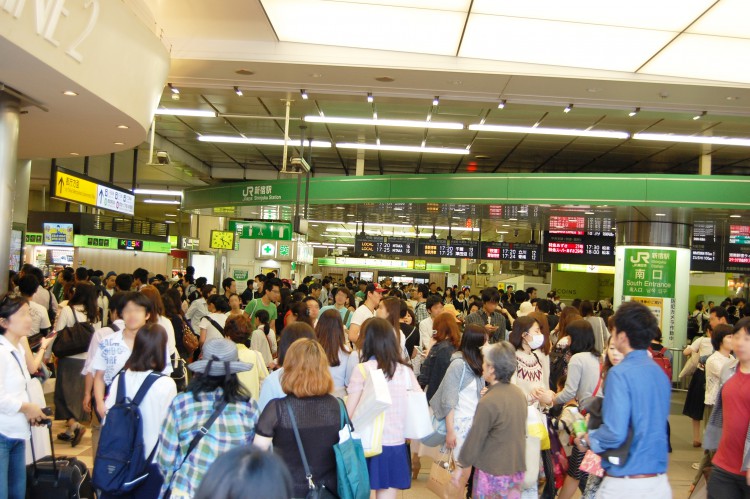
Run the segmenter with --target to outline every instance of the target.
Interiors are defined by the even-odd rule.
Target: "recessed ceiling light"
[[[117,125],[117,128],[120,129],[129,129],[129,126],[125,125]]]
[[[236,73],[236,74],[248,76],[250,75],[254,75],[256,73],[252,71],[245,69],[240,69],[234,72]]]
[[[636,116],[640,111],[641,108],[640,107],[636,107],[633,111],[629,112],[628,116],[632,117]]]
[[[69,154],[73,156],[79,156],[79,153],[75,152],[70,152]]]
[[[388,83],[396,81],[395,80],[395,79],[391,77],[387,76],[383,76],[379,77],[376,77],[375,79],[376,81]]]
[[[75,92],[70,90],[65,90],[67,91],[63,91],[63,95],[68,96],[78,96],[79,94]]]
[[[731,218],[741,218],[742,216],[738,214],[732,214],[728,216]]]
[[[666,213],[655,213],[655,216],[661,217],[665,217],[666,215]]]
[[[691,119],[696,120],[697,120],[701,118],[707,114],[707,111],[702,111],[701,113],[696,115]]]
[[[573,106],[573,104],[571,103],[566,106],[563,111],[564,113],[568,113],[572,110]]]
[[[502,99],[498,104],[497,108],[500,109],[504,109],[506,105],[507,101],[506,99]]]
[[[243,96],[243,92],[242,91],[238,86],[234,86],[233,88],[235,93],[239,96]]]
[[[168,87],[174,95],[175,94],[179,94],[180,92],[180,90],[171,83],[168,83]]]
[[[124,142],[114,142],[114,145],[124,145]]]
[[[300,92],[301,96],[303,100],[307,100],[309,97],[305,89],[301,89]]]

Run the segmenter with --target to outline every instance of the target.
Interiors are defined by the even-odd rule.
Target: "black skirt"
[[[683,410],[683,414],[694,420],[701,420],[703,419],[705,407],[704,406],[706,382],[704,370],[696,369],[692,377],[687,393]]]

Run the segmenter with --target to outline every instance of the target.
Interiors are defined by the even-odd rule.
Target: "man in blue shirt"
[[[655,317],[645,305],[635,302],[626,302],[621,305],[614,317],[614,345],[625,357],[621,363],[609,370],[604,389],[603,412],[603,424],[575,441],[581,451],[589,447],[598,454],[620,448],[626,441],[630,430],[634,433],[626,459],[622,462],[616,458],[602,459],[602,466],[607,472],[597,495],[599,499],[646,497],[662,499],[673,497],[666,474],[668,465],[668,448],[667,425],[670,407],[671,385],[661,368],[649,356],[647,350],[651,340],[659,335],[658,325]]]

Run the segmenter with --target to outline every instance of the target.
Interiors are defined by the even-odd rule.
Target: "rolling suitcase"
[[[86,465],[74,457],[55,457],[54,440],[52,434],[52,425],[48,424],[51,446],[51,456],[45,456],[38,460],[33,455],[33,463],[27,466],[27,495],[27,499],[95,499],[95,495],[92,487],[90,474]],[[33,440],[31,444],[33,454]]]

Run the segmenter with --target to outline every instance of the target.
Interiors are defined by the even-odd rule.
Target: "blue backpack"
[[[148,468],[159,445],[155,446],[148,458],[144,458],[143,426],[142,417],[139,405],[152,385],[163,375],[155,373],[149,374],[143,382],[136,395],[132,400],[126,397],[125,371],[120,373],[115,405],[109,411],[101,431],[92,480],[94,486],[102,492],[116,495],[131,492],[141,484],[148,476]]]

